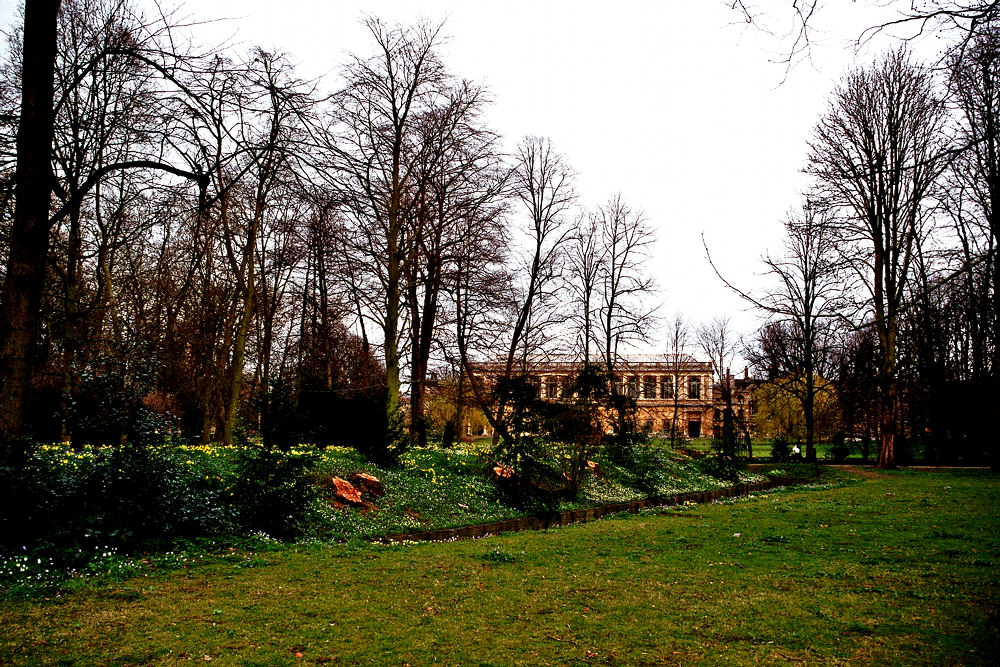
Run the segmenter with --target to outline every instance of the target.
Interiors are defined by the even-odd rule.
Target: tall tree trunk
[[[385,430],[382,436],[383,441],[380,456],[387,458],[399,435],[396,431],[400,410],[400,367],[398,333],[400,317],[400,260],[398,248],[398,215],[390,214],[391,219],[390,226],[396,227],[395,233],[389,233],[387,258],[386,313],[383,325],[383,348],[385,360],[386,376],[385,415]]]
[[[452,442],[447,444],[448,447],[455,442],[462,442],[462,439],[465,435],[463,430],[463,426],[465,415],[465,373],[460,371],[457,378],[455,406],[454,426],[452,430],[453,436]]]
[[[421,348],[422,350],[421,334],[423,318],[419,305],[417,282],[415,276],[411,276],[410,283],[407,287],[408,299],[410,311],[410,338],[411,342],[410,359],[410,415],[409,432],[411,445],[420,447],[421,443],[426,444],[426,431],[423,419],[424,409],[426,366],[422,361]]]
[[[818,473],[818,457],[815,445],[815,400],[816,394],[815,385],[815,381],[811,364],[806,364],[805,373],[805,388],[801,401],[804,413],[806,436],[806,457],[807,461],[816,463]]]
[[[16,138],[15,209],[10,236],[10,249],[0,308],[0,450],[3,459],[16,460],[26,455],[26,451],[10,442],[22,431],[26,395],[34,368],[32,349],[39,334],[41,301],[49,239],[49,212],[52,176],[50,157],[53,137],[54,72],[57,40],[57,20],[60,0],[34,0],[25,3],[20,121]]]
[[[69,215],[69,229],[67,237],[67,251],[65,281],[63,299],[63,317],[61,373],[60,399],[61,439],[67,443],[71,437],[70,427],[66,420],[72,399],[73,383],[73,369],[76,363],[76,355],[82,344],[80,313],[80,283],[82,242],[80,224],[80,206],[75,206]]]
[[[896,373],[895,345],[896,341],[895,330],[895,318],[890,317],[887,321],[888,330],[885,334],[882,353],[882,382],[879,388],[879,399],[878,403],[879,417],[879,432],[880,442],[876,467],[886,469],[896,468],[895,447],[898,419],[898,387]]]
[[[415,284],[410,290],[412,338],[411,345],[411,419],[410,430],[412,443],[416,446],[425,447],[427,443],[427,426],[425,416],[427,374],[436,318],[441,276],[441,269],[436,260],[432,260],[428,269],[420,311],[416,310],[420,302]]]
[[[894,382],[890,382],[884,389],[880,397],[879,414],[880,442],[876,467],[886,469],[896,468],[895,454],[894,450],[896,431],[896,388]]]
[[[997,396],[1000,391],[1000,219],[1000,209],[994,209],[991,224],[991,230],[995,238],[993,276],[993,301],[992,324],[993,357],[989,373],[985,375],[985,380],[982,387],[990,395]],[[991,471],[996,472],[1000,471],[1000,446],[994,441],[991,464]]]
[[[244,307],[234,337],[232,358],[229,381],[229,390],[223,412],[222,429],[222,438],[223,444],[230,447],[234,445],[234,434],[237,422],[239,407],[239,400],[242,387],[243,370],[245,362],[245,353],[248,334],[253,320],[256,300],[253,270],[251,270],[244,291]]]
[[[805,393],[802,398],[802,405],[804,409],[804,414],[806,437],[806,457],[807,461],[814,462],[816,473],[819,474],[819,468],[818,457],[815,445],[815,394],[813,390],[813,382],[811,378],[807,378]]]

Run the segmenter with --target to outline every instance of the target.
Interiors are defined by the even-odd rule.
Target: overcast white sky
[[[703,233],[717,264],[732,282],[750,290],[756,285],[762,252],[780,252],[781,221],[789,207],[797,204],[806,182],[801,173],[808,138],[831,89],[855,60],[865,62],[885,41],[856,54],[851,44],[876,15],[862,3],[834,2],[819,15],[812,59],[788,71],[771,61],[785,43],[745,26],[723,0],[512,1],[502,2],[414,1],[202,0],[188,3],[179,13],[198,20],[231,19],[195,29],[204,45],[228,38],[240,50],[256,45],[288,52],[303,78],[323,77],[321,89],[336,89],[338,68],[350,52],[369,54],[373,43],[360,21],[365,11],[390,22],[410,23],[418,16],[445,22],[444,60],[456,75],[485,83],[496,98],[488,119],[512,147],[524,134],[546,135],[579,173],[577,184],[583,205],[597,205],[619,190],[632,206],[642,209],[659,238],[650,264],[660,286],[665,316],[680,310],[694,323],[729,315],[740,334],[751,334],[757,317],[715,277],[705,258],[701,240]],[[772,0],[776,30],[790,3]],[[0,0],[3,17],[12,17],[11,0]]]

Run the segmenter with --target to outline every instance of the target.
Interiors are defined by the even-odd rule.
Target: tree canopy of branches
[[[774,281],[774,286],[757,297],[746,296],[768,316],[770,322],[758,332],[757,343],[749,348],[748,357],[767,378],[799,402],[804,414],[807,460],[815,461],[815,409],[817,397],[826,391],[836,339],[836,321],[842,312],[844,289],[844,274],[836,253],[835,239],[825,217],[829,214],[806,204],[800,214],[790,214],[785,224],[785,253],[779,257],[765,256],[766,276]]]
[[[483,116],[491,98],[483,87],[452,75],[441,59],[442,25],[420,22],[407,27],[365,19],[374,51],[352,56],[337,92],[321,97],[317,83],[301,80],[285,55],[253,47],[240,53],[224,46],[197,54],[172,13],[145,16],[137,0],[67,0],[27,4],[23,40],[10,39],[0,80],[0,243],[5,259],[0,346],[0,428],[4,460],[27,456],[33,440],[127,443],[128,435],[111,414],[163,419],[160,431],[199,441],[287,448],[298,440],[355,445],[373,460],[388,464],[407,444],[427,444],[426,402],[435,365],[462,369],[455,382],[459,402],[472,390],[497,434],[516,442],[518,431],[504,400],[524,402],[522,394],[494,392],[473,382],[475,361],[499,359],[512,388],[539,354],[568,349],[568,322],[577,315],[566,296],[577,261],[587,276],[581,330],[585,355],[641,340],[650,327],[649,282],[642,263],[652,235],[641,214],[616,196],[589,217],[590,230],[580,229],[573,171],[547,138],[527,137],[507,156]],[[405,437],[402,405],[409,399],[409,437]],[[333,421],[351,413],[364,429]]]
[[[602,250],[602,259],[598,273],[600,326],[604,361],[609,373],[614,373],[620,345],[646,340],[654,320],[655,309],[649,306],[649,297],[653,289],[652,277],[644,270],[653,235],[644,219],[642,212],[634,209],[625,202],[619,193],[611,197],[605,206],[600,207],[596,214]]]
[[[15,205],[5,275],[0,332],[0,436],[5,442],[21,432],[27,390],[41,363],[36,348],[41,330],[47,259],[54,227],[68,219],[64,306],[69,317],[65,341],[71,349],[79,312],[77,275],[80,269],[81,217],[85,207],[93,211],[107,248],[107,231],[100,219],[102,186],[113,194],[116,180],[143,170],[203,183],[208,176],[185,165],[171,148],[172,134],[162,128],[162,119],[175,118],[175,100],[188,91],[180,79],[189,72],[193,56],[175,49],[166,19],[146,20],[127,3],[83,1],[31,3],[25,10],[23,49],[9,53],[12,71],[20,71],[20,118],[16,148]],[[149,124],[159,111],[160,127]],[[58,204],[50,205],[53,194]]]
[[[331,161],[329,173],[339,202],[352,223],[347,250],[355,255],[362,289],[357,293],[367,300],[363,315],[373,320],[381,331],[383,356],[386,369],[385,432],[382,437],[387,457],[400,441],[400,376],[406,283],[420,239],[417,229],[431,171],[424,168],[432,144],[422,140],[420,127],[448,97],[450,78],[436,51],[441,26],[421,23],[413,27],[391,27],[372,17],[365,22],[376,43],[376,53],[369,57],[356,57],[344,70],[347,86],[336,96],[335,122],[328,145]]]
[[[946,140],[943,131],[947,110],[935,91],[931,73],[913,63],[905,49],[892,51],[872,67],[853,71],[833,93],[830,108],[816,125],[806,171],[815,178],[819,203],[829,209],[845,262],[857,275],[867,290],[866,308],[880,344],[880,446],[878,464],[883,467],[895,467],[894,444],[898,429],[897,349],[900,320],[917,255],[927,232],[929,201],[943,169]]]
[[[885,3],[880,0],[867,0],[863,5],[895,9],[895,15],[869,26],[857,37],[856,42],[861,44],[884,32],[901,29],[903,38],[907,39],[926,34],[947,33],[957,36],[954,43],[959,51],[975,36],[982,26],[1000,17],[1000,2],[996,0],[916,0]],[[728,5],[747,23],[784,41],[783,57],[779,61],[790,67],[809,55],[814,36],[824,32],[824,3],[820,0],[734,0]]]
[[[502,329],[505,339],[502,376],[504,384],[525,373],[530,359],[542,351],[546,333],[560,317],[557,298],[559,285],[557,279],[561,272],[569,240],[573,231],[568,212],[576,197],[573,187],[574,172],[546,138],[528,136],[518,146],[515,165],[511,175],[511,194],[519,204],[525,224],[518,232],[514,242],[523,254],[515,254],[516,270],[519,277],[512,286],[506,319],[512,324]],[[501,439],[516,440],[514,433],[503,424],[508,398],[501,392],[492,411],[491,423],[495,426],[494,447]]]
[[[952,51],[948,61],[950,95],[958,116],[957,141],[958,155],[951,161],[946,184],[945,206],[954,223],[965,269],[962,274],[969,299],[969,338],[972,346],[970,363],[974,377],[983,378],[995,374],[1000,367],[1000,319],[1000,182],[1000,17],[995,17],[979,27],[965,49]]]

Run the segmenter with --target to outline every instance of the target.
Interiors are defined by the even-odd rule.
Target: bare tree
[[[912,63],[904,48],[893,51],[873,67],[852,72],[834,92],[830,107],[815,128],[806,171],[816,179],[819,201],[830,210],[843,260],[857,275],[869,294],[866,302],[870,323],[878,334],[881,355],[879,467],[895,467],[894,444],[898,428],[899,400],[896,377],[899,322],[913,263],[927,230],[928,200],[944,166],[945,139],[941,131],[946,117],[945,106],[935,93],[931,73]]]
[[[366,315],[380,327],[386,374],[386,457],[399,442],[396,431],[400,418],[400,379],[406,270],[417,242],[413,228],[426,184],[421,179],[426,147],[417,130],[424,111],[431,109],[448,93],[449,77],[436,52],[442,26],[420,23],[413,27],[389,27],[373,17],[365,22],[377,45],[377,53],[369,58],[355,57],[343,72],[349,84],[335,97],[337,124],[328,144],[332,158],[329,174],[353,228],[351,247],[360,267],[366,270],[375,301]]]
[[[158,105],[151,84],[153,69],[129,52],[132,41],[142,32],[142,19],[132,13],[127,5],[100,0],[66,0],[59,14],[59,35],[56,65],[56,112],[52,159],[54,168],[53,197],[68,209],[66,215],[52,224],[50,265],[54,279],[49,289],[59,306],[49,315],[53,354],[49,361],[59,379],[62,399],[59,412],[64,416],[62,438],[70,437],[64,417],[77,380],[75,368],[88,366],[95,356],[108,354],[108,347],[98,344],[115,303],[114,287],[110,278],[121,247],[150,229],[147,220],[127,214],[153,174],[136,170],[124,171],[101,180],[86,195],[80,192],[93,173],[107,164],[145,157],[162,121],[151,117]],[[120,351],[128,344],[112,331],[112,345]],[[104,56],[100,67],[91,66],[95,57]],[[79,353],[88,351],[90,359],[79,359]]]
[[[512,269],[514,261],[510,256],[510,233],[504,202],[500,201],[462,217],[459,226],[459,242],[454,253],[454,273],[449,290],[452,296],[451,305],[455,347],[454,362],[459,374],[459,409],[467,392],[495,433],[508,442],[515,437],[507,427],[506,416],[498,410],[493,388],[478,371],[475,361],[485,359],[495,359],[497,349],[509,349],[509,337],[520,306]],[[462,422],[456,414],[456,425],[460,427]],[[506,371],[506,362],[500,362]]]
[[[719,453],[723,457],[735,458],[737,445],[735,426],[735,414],[733,408],[733,380],[730,369],[737,350],[737,338],[732,330],[730,320],[724,317],[717,317],[712,320],[699,326],[696,333],[699,346],[712,365],[713,371],[718,380],[720,396],[724,404],[722,419],[721,447]]]
[[[281,211],[275,195],[284,179],[287,183],[301,153],[295,149],[302,138],[302,122],[311,104],[302,83],[291,79],[290,66],[279,57],[259,49],[254,51],[237,94],[237,126],[227,133],[237,137],[232,153],[239,158],[224,167],[221,159],[213,175],[216,188],[223,193],[219,213],[225,256],[239,296],[232,335],[229,386],[224,408],[222,442],[232,446],[243,384],[248,339],[258,312],[261,288],[266,285],[265,262],[259,247],[275,214]],[[234,188],[232,171],[246,179],[243,200],[237,201],[238,190]]]
[[[646,223],[642,212],[631,208],[619,194],[615,194],[598,212],[603,254],[598,280],[601,293],[600,314],[600,329],[602,336],[604,361],[609,373],[614,374],[619,345],[645,340],[654,321],[655,308],[647,303],[653,289],[653,279],[645,270],[648,250],[654,239],[653,233]]]
[[[1000,368],[1000,253],[1000,118],[1000,17],[980,24],[966,49],[951,52],[948,63],[950,97],[957,111],[958,123],[957,141],[959,153],[951,163],[945,190],[947,208],[955,224],[962,251],[963,272],[971,303],[978,304],[970,315],[973,375],[980,378],[997,373]],[[975,293],[976,271],[984,271],[992,291],[992,301],[984,303]]]
[[[557,277],[561,275],[567,249],[567,242],[572,238],[573,230],[568,214],[577,196],[572,185],[575,174],[547,138],[527,137],[518,146],[517,158],[511,181],[513,196],[521,203],[528,222],[521,239],[526,252],[517,273],[525,275],[519,286],[519,306],[506,355],[506,367],[513,370],[516,361],[523,372],[532,353],[538,349],[538,339],[552,322],[556,307],[555,297],[560,286]]]
[[[762,293],[755,295],[731,288],[747,301],[766,314],[769,320],[760,331],[756,345],[747,349],[750,359],[780,391],[790,394],[800,403],[804,416],[806,436],[806,459],[815,462],[815,410],[817,397],[828,390],[828,382],[818,381],[830,372],[835,341],[835,321],[843,315],[845,273],[836,251],[836,238],[830,225],[830,212],[818,210],[807,202],[800,212],[791,212],[785,222],[785,252],[778,258],[767,255],[762,260],[767,268],[765,275],[773,280],[774,285]]]
[[[421,129],[425,146],[421,182],[426,183],[422,205],[418,207],[414,228],[415,247],[413,256],[407,264],[406,300],[409,323],[410,365],[410,432],[413,445],[426,445],[425,388],[433,345],[449,338],[447,328],[443,326],[444,294],[455,282],[458,253],[466,251],[464,235],[466,220],[475,220],[483,224],[486,217],[494,217],[496,204],[503,194],[509,170],[504,167],[497,146],[497,136],[483,125],[480,116],[486,100],[484,89],[462,81],[454,86],[442,104],[426,113]],[[464,378],[459,376],[459,401]]]
[[[668,375],[666,381],[661,380],[661,397],[672,399],[672,413],[669,434],[671,445],[676,445],[680,438],[678,427],[680,402],[680,391],[681,373],[686,357],[686,353],[689,343],[690,327],[687,321],[681,313],[677,312],[670,323],[667,344],[668,348],[666,358]]]
[[[569,248],[566,266],[565,277],[572,304],[568,318],[575,335],[577,349],[581,352],[585,366],[590,366],[592,349],[595,341],[600,296],[598,292],[601,269],[604,259],[604,249],[601,238],[600,217],[595,214],[580,214],[577,223],[577,229]]]
[[[528,365],[543,349],[544,335],[554,321],[552,315],[556,311],[560,269],[574,228],[566,216],[576,197],[572,187],[573,172],[547,139],[528,136],[520,143],[514,168],[510,175],[510,197],[523,208],[526,224],[519,226],[507,223],[501,206],[486,207],[477,215],[464,218],[460,236],[462,243],[455,255],[454,317],[458,359],[469,383],[469,389],[494,431],[494,448],[500,441],[513,442],[519,435],[509,429],[508,395],[494,390],[525,374]],[[477,358],[491,358],[493,387],[485,382],[475,363]],[[497,361],[497,350],[504,350]]]
[[[98,25],[83,28],[90,31],[84,48],[73,51],[64,48],[61,53],[74,56],[59,61],[68,71],[56,71],[55,53],[49,53],[48,39],[55,39],[58,48],[60,2],[32,3],[25,13],[25,46],[21,52],[24,77],[21,87],[22,117],[18,133],[31,137],[32,147],[17,145],[18,168],[35,169],[23,194],[15,197],[20,206],[40,206],[44,198],[44,221],[37,220],[42,208],[33,211],[30,222],[15,214],[5,279],[0,345],[0,430],[5,438],[18,432],[22,424],[26,387],[40,360],[30,353],[39,336],[41,301],[51,230],[69,219],[66,250],[69,263],[67,305],[75,302],[81,266],[78,248],[83,239],[79,216],[84,207],[93,208],[98,236],[98,304],[107,304],[111,295],[107,279],[112,239],[100,218],[105,212],[93,202],[112,200],[111,193],[124,191],[125,174],[143,171],[205,186],[208,180],[205,165],[186,164],[176,150],[174,130],[183,114],[177,113],[179,100],[194,97],[187,83],[200,61],[173,38],[168,14],[147,21],[129,2],[102,2],[68,4],[63,28],[75,30],[88,20]],[[66,140],[74,126],[81,132],[73,139],[78,153],[74,154]],[[53,123],[56,118],[69,132],[56,136]],[[53,179],[52,158],[59,166],[59,180]],[[42,135],[49,139],[46,149],[39,148]],[[157,115],[157,126],[146,122]],[[42,159],[48,166],[39,171]]]
[[[620,348],[646,339],[654,321],[655,307],[651,307],[648,300],[653,290],[653,279],[646,271],[645,263],[648,258],[648,250],[654,239],[653,233],[646,223],[642,212],[632,208],[616,193],[595,213],[600,239],[600,262],[598,266],[597,283],[599,302],[597,306],[598,328],[601,338],[603,364],[611,382],[611,397],[617,417],[617,432],[622,435],[633,430],[634,424],[630,424],[634,396],[623,390],[615,375],[619,372]]]
[[[520,202],[527,217],[527,224],[519,241],[524,246],[525,256],[517,258],[515,296],[513,300],[513,325],[509,332],[501,377],[505,381],[526,371],[531,357],[541,349],[541,339],[552,320],[556,304],[556,292],[568,241],[572,238],[573,228],[567,216],[576,196],[573,187],[573,172],[547,138],[527,137],[518,146],[517,162],[511,177],[513,196]],[[493,412],[499,421],[506,414],[506,397],[500,396]],[[503,433],[497,429],[494,438],[494,447]]]

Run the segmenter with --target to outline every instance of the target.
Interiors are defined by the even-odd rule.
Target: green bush
[[[828,454],[833,460],[835,463],[839,464],[845,462],[851,453],[852,449],[850,445],[841,438],[834,442],[829,449]]]
[[[735,459],[739,453],[739,444],[737,434],[735,428],[735,417],[732,408],[728,406],[722,410],[722,421],[721,432],[718,438],[713,438],[711,445],[712,449],[720,459],[729,460]]]
[[[619,444],[617,448],[617,465],[631,473],[630,486],[647,495],[656,495],[665,485],[666,478],[669,474],[665,453],[660,449],[652,445],[647,435],[640,432],[634,432],[625,436],[608,436],[619,438]]]
[[[773,438],[771,449],[771,456],[774,461],[779,462],[787,462],[791,460],[792,454],[792,448],[787,436],[781,435]]]
[[[733,483],[738,482],[740,475],[740,467],[731,459],[717,456],[715,457],[705,457],[694,461],[694,465],[703,473],[720,480]]]
[[[530,514],[539,514],[554,511],[558,505],[564,482],[554,462],[539,439],[531,436],[522,435],[510,441],[502,440],[498,446],[492,453],[492,459],[507,471],[497,477],[496,484],[504,503]]]
[[[0,501],[5,509],[0,516],[0,556],[30,553],[53,561],[58,567],[81,567],[94,552],[111,549],[125,554],[166,548],[180,540],[213,537],[232,538],[260,531],[283,539],[309,533],[317,516],[315,488],[308,474],[315,455],[245,448],[234,450],[210,447],[193,447],[175,442],[151,442],[138,438],[115,446],[91,447],[76,450],[64,445],[41,446],[26,465],[0,468]]]
[[[238,475],[233,488],[232,502],[237,526],[243,531],[262,532],[280,539],[285,539],[301,535],[308,531],[311,520],[316,519],[317,490],[308,474],[316,461],[316,455],[312,453],[299,455],[261,448],[247,447],[239,451],[236,458]]]
[[[6,469],[0,475],[7,478],[2,490],[5,510],[0,539],[4,552],[37,550],[56,555],[71,565],[75,554],[88,553],[96,548],[110,547],[127,550],[158,547],[181,535],[199,536],[222,531],[230,526],[232,517],[217,476],[198,466],[189,465],[177,449],[167,445],[148,447],[136,443],[88,450],[85,454],[60,447],[44,448],[26,465],[16,470]]]

